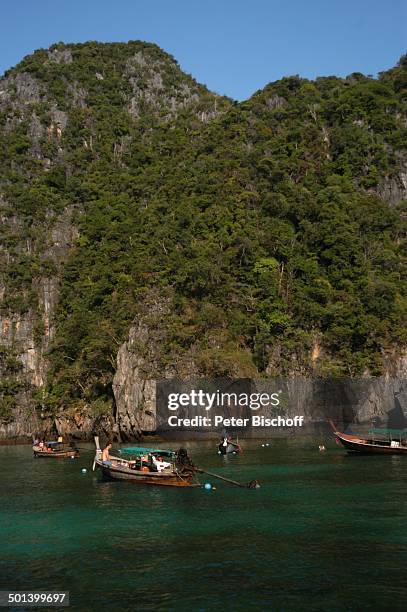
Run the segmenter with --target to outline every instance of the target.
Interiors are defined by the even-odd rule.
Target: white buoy
[[[211,483],[205,483],[204,486],[205,490],[209,491],[213,488],[212,487]]]
[[[86,468],[82,468],[81,472],[82,470],[82,473],[86,473],[87,471],[87,469]]]

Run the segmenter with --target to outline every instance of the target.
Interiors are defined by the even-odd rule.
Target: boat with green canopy
[[[124,455],[138,457],[148,454],[156,456],[157,454],[162,457],[166,457],[170,458],[176,456],[176,451],[170,450],[157,449],[144,447],[139,447],[134,446],[122,448],[118,450],[119,454]]]
[[[374,428],[369,431],[366,437],[348,434],[338,431],[334,423],[330,421],[332,427],[335,435],[340,442],[346,449],[350,453],[377,454],[407,454],[407,429]]]
[[[147,484],[151,485],[184,487],[189,486],[200,486],[196,478],[192,463],[185,448],[177,451],[134,446],[122,448],[117,451],[120,456],[109,456],[109,460],[103,460],[102,451],[99,444],[99,438],[95,436],[96,452],[93,469],[99,468],[104,477],[113,480],[129,481],[138,484]]]

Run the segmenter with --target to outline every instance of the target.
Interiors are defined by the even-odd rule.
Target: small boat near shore
[[[75,458],[79,455],[79,451],[71,446],[70,444],[59,441],[50,441],[46,442],[40,442],[34,443],[33,448],[33,453],[35,458]]]
[[[337,430],[336,426],[331,422],[334,434],[339,441],[349,453],[370,454],[407,455],[407,430],[379,429],[373,429],[369,432],[367,437],[364,437],[351,434],[346,434]]]
[[[179,487],[201,486],[197,480],[192,463],[185,449],[176,451],[136,447],[121,448],[119,452],[120,456],[109,456],[109,460],[103,461],[98,437],[95,437],[96,452],[93,469],[100,469],[104,477],[111,480],[129,481],[138,484]]]

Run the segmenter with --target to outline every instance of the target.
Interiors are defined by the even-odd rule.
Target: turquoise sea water
[[[91,471],[93,453],[90,446],[77,460],[33,459],[30,446],[0,447],[0,590],[70,590],[71,610],[231,610],[320,611],[404,610],[407,606],[406,570],[407,566],[406,497],[407,457],[351,457],[333,443],[323,455],[317,451],[318,441],[279,440],[264,448],[259,440],[245,444],[243,455],[224,458],[216,455],[213,443],[192,443],[187,445],[196,464],[239,481],[260,480],[260,490],[239,489],[203,476],[202,482],[210,481],[217,490],[161,488],[102,481],[100,475]]]

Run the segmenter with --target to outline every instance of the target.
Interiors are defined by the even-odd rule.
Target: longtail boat
[[[96,451],[92,470],[99,468],[105,478],[114,480],[127,481],[139,484],[180,487],[201,486],[196,477],[191,460],[184,448],[177,451],[137,447],[122,448],[118,452],[120,456],[109,456],[109,460],[103,461],[98,437],[95,437]]]
[[[79,451],[68,444],[60,441],[50,441],[46,442],[38,442],[33,445],[33,453],[35,458],[74,458],[79,455]]]
[[[338,431],[335,425],[330,421],[335,436],[346,449],[350,453],[377,454],[383,454],[394,455],[407,454],[407,429],[400,430],[388,429],[371,429],[366,437],[348,434]]]

